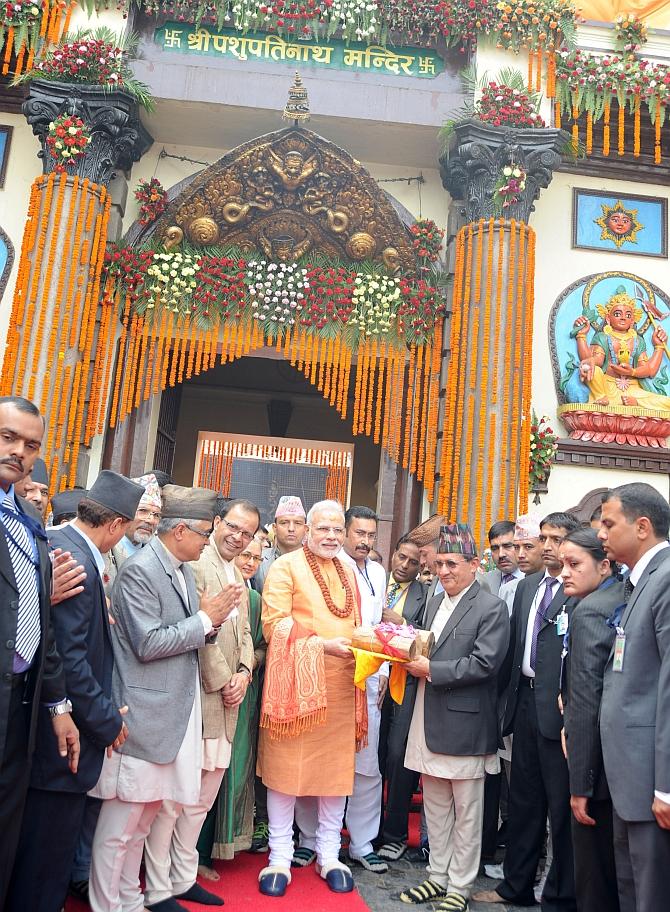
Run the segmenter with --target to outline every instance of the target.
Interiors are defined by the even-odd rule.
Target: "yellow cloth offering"
[[[406,660],[364,650],[349,646],[354,656],[355,660],[354,685],[361,690],[365,690],[367,678],[376,673],[385,662],[389,662],[391,666],[389,681],[389,689],[392,699],[398,704],[402,703],[404,696],[407,673],[404,667]]]

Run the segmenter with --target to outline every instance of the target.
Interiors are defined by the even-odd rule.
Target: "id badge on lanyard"
[[[621,626],[617,626],[614,648],[613,665],[613,672],[622,672],[623,670],[626,639],[626,635],[624,630]]]

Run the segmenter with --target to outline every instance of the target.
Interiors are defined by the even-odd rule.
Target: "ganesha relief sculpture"
[[[642,446],[665,446],[670,432],[670,356],[667,343],[668,335],[661,323],[670,315],[670,302],[661,291],[643,279],[628,273],[613,272],[595,275],[577,282],[560,296],[552,311],[552,354],[561,404],[558,411],[572,438]]]

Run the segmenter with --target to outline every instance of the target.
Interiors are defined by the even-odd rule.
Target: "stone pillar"
[[[3,394],[16,393],[34,400],[45,416],[47,427],[44,451],[54,491],[86,480],[87,460],[81,451],[104,422],[107,397],[105,385],[106,367],[113,355],[118,318],[102,300],[100,277],[111,212],[125,201],[124,182],[115,181],[117,170],[129,170],[152,142],[140,122],[136,100],[125,92],[105,93],[99,87],[34,80],[22,110],[40,141],[43,173],[32,186],[4,362],[1,387]],[[56,173],[57,163],[46,148],[50,123],[63,114],[77,116],[83,121],[92,137],[83,155],[70,162],[63,173]],[[112,219],[118,231],[119,219]]]
[[[570,138],[559,130],[494,128],[472,119],[457,126],[449,149],[440,162],[443,181],[465,221],[456,238],[450,338],[440,456],[438,511],[453,521],[469,522],[480,545],[484,547],[487,528],[496,520],[513,517],[527,508],[531,395],[535,235],[527,223],[539,192],[550,183],[554,169],[560,164],[560,149]],[[496,183],[510,163],[525,172],[525,187],[518,193],[518,201],[501,210],[493,198]]]

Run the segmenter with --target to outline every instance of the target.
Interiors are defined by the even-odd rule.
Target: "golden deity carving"
[[[296,259],[312,251],[343,259],[374,260],[392,273],[415,267],[415,261],[410,238],[390,200],[361,165],[345,152],[316,134],[299,127],[290,127],[251,141],[226,154],[221,160],[196,176],[175,199],[152,230],[168,246],[177,247],[185,237],[195,246],[223,245],[283,260]]]

